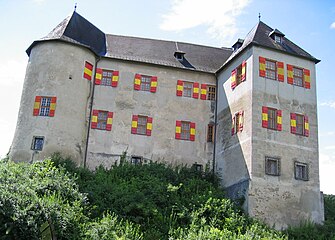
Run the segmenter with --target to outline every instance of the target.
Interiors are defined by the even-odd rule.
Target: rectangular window
[[[279,158],[271,157],[266,157],[265,160],[265,173],[269,175],[279,176],[280,174],[280,160]]]
[[[176,139],[184,140],[195,141],[195,136],[196,132],[195,125],[197,125],[193,122],[183,121],[178,121],[177,119],[176,123],[175,136]]]
[[[242,132],[243,130],[244,115],[244,111],[240,111],[236,113],[235,113],[232,118],[232,130],[231,134],[234,135],[238,133],[238,132]]]
[[[138,116],[137,134],[146,135],[147,127],[147,117],[145,116]]]
[[[150,91],[151,81],[151,77],[149,76],[142,75],[141,78],[140,90],[145,91]]]
[[[204,171],[203,170],[203,165],[195,163],[196,164],[193,164],[192,168],[197,171],[200,172]]]
[[[273,130],[282,131],[282,110],[278,110],[276,109],[263,106],[262,109],[262,127],[265,128],[271,129]]]
[[[93,129],[97,129],[102,130],[111,131],[113,119],[113,112],[110,112],[102,110],[95,110],[95,108],[92,112],[91,123],[91,128]]]
[[[296,134],[300,135],[304,135],[304,116],[302,115],[296,114]]]
[[[107,123],[108,113],[107,111],[99,111],[98,115],[97,124],[97,129],[105,130],[106,128]]]
[[[216,93],[216,86],[211,85],[207,85],[207,100],[215,101]]]
[[[232,71],[231,76],[231,86],[232,90],[234,90],[236,86],[237,86],[243,82],[244,81],[246,81],[246,61],[243,61],[241,65],[240,65],[235,69]]]
[[[153,118],[151,117],[139,115],[133,115],[132,118],[131,133],[133,134],[137,134],[142,135],[151,136]]]
[[[139,156],[131,156],[131,164],[138,165],[142,164],[143,158]]]
[[[134,90],[141,91],[146,91],[150,92],[155,93],[157,89],[157,77],[155,76],[150,76],[138,74],[135,74],[134,85]]]
[[[272,108],[268,108],[268,128],[270,129],[277,130],[277,110]]]
[[[264,77],[271,79],[276,80],[277,71],[276,70],[276,62],[271,60],[266,59],[266,76]]]
[[[207,142],[214,142],[214,125],[212,124],[208,124],[207,133]]]
[[[307,181],[309,176],[308,175],[308,165],[305,163],[295,162],[295,179],[300,180],[302,180]]]
[[[303,87],[304,86],[303,77],[303,69],[295,67],[293,67],[293,84],[299,86]]]
[[[35,99],[33,114],[35,116],[43,116],[54,117],[56,104],[56,97],[50,97],[40,96],[36,96]]]
[[[103,69],[102,72],[101,86],[102,85],[106,86],[110,86],[112,85],[113,71],[109,70],[107,70]]]
[[[193,83],[189,82],[183,82],[183,96],[186,97],[192,97],[193,89]]]
[[[44,143],[44,137],[38,136],[34,136],[33,139],[31,149],[37,151],[42,151]]]

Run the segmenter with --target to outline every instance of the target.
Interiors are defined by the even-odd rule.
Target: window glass
[[[193,83],[189,82],[184,82],[183,85],[183,96],[186,97],[192,97],[193,87]]]
[[[141,134],[146,135],[147,123],[147,117],[145,116],[138,116],[137,134]]]
[[[304,116],[302,115],[296,114],[296,134],[303,135],[304,133]]]
[[[42,151],[44,142],[44,137],[34,137],[33,139],[32,150],[41,151]]]
[[[266,58],[266,78],[267,78],[271,79],[276,80],[276,63],[275,61],[267,60]]]
[[[190,140],[190,122],[182,122],[181,125],[181,139],[186,140]]]
[[[279,158],[267,157],[266,156],[265,163],[265,173],[269,175],[274,175],[278,176],[280,174],[279,169],[279,160],[280,162]]]
[[[268,127],[269,129],[273,129],[276,130],[277,128],[277,111],[276,109],[268,108]]]
[[[151,78],[150,76],[146,76],[142,75],[141,78],[141,82],[140,89],[143,91],[150,91],[151,82]]]
[[[210,100],[214,101],[215,100],[216,88],[217,87],[209,85],[208,87],[207,85],[207,100]]]
[[[308,180],[308,169],[307,164],[301,163],[296,162],[295,165],[295,178],[299,180]]]
[[[108,113],[107,111],[99,111],[98,116],[97,128],[100,129],[105,130],[103,129],[107,129],[106,128]]]
[[[113,73],[113,71],[107,70],[102,70],[102,76],[101,85],[110,86],[111,86],[112,79]]]
[[[293,68],[293,84],[299,86],[304,86],[303,83],[303,69],[298,68],[294,67]]]

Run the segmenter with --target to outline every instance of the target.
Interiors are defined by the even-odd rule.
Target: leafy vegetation
[[[301,239],[303,229],[293,228],[284,233],[273,230],[261,223],[243,214],[240,208],[229,200],[224,198],[224,193],[219,186],[219,180],[208,171],[199,172],[194,169],[181,166],[173,167],[158,163],[151,163],[140,165],[132,165],[123,160],[109,170],[99,166],[94,172],[78,167],[71,160],[62,158],[59,154],[55,154],[51,159],[32,164],[22,163],[16,163],[6,160],[0,161],[0,239],[40,239],[40,227],[46,220],[51,221],[58,239],[178,239],[182,240],[209,239],[272,239]],[[334,234],[334,198],[326,196],[326,211],[328,218],[324,226],[318,226],[317,231],[327,231],[323,236],[331,238]],[[308,229],[316,226],[312,225]]]

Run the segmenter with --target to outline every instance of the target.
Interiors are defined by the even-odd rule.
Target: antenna
[[[77,3],[75,3],[74,10],[75,13],[77,8]]]
[[[261,20],[261,14],[259,12],[258,19],[259,17],[259,23]]]

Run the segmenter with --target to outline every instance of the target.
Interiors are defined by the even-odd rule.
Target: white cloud
[[[335,29],[335,22],[333,22],[330,26],[331,29]]]
[[[205,0],[207,1],[199,0],[172,0],[172,8],[169,13],[163,16],[163,21],[160,26],[161,30],[172,31],[180,31],[204,25],[208,27],[208,32],[213,38],[220,39],[225,44],[231,44],[232,40],[235,40],[238,30],[236,23],[238,17],[249,4],[252,0]]]
[[[328,102],[324,102],[320,103],[320,106],[325,106],[330,107],[335,109],[335,101],[326,101]]]
[[[22,85],[24,79],[27,62],[23,60],[15,60],[9,59],[11,60],[5,61],[0,65],[0,72],[2,73],[0,76],[0,84],[1,88],[8,86],[13,86]]]
[[[323,153],[320,153],[320,185],[321,191],[322,191],[327,194],[335,194],[335,189],[333,185],[334,181],[335,181],[334,177],[335,161],[335,160],[332,155],[328,155]]]

